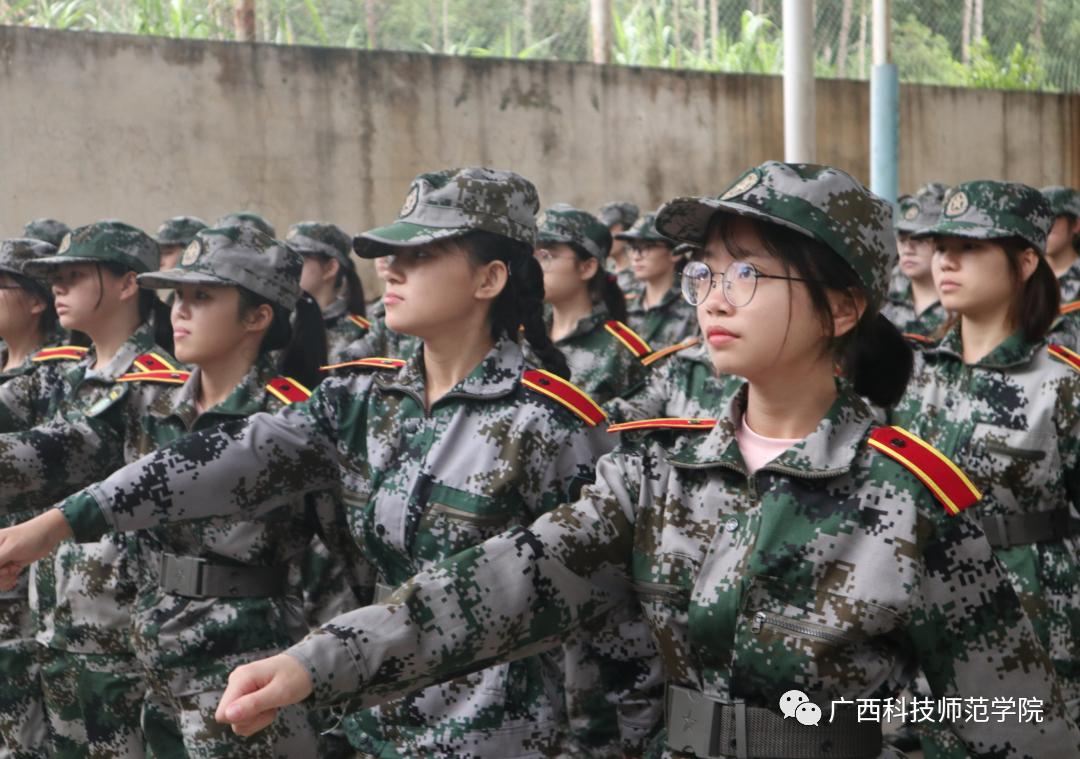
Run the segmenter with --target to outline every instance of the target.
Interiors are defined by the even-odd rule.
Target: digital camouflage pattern
[[[1016,236],[1024,240],[1041,253],[1045,251],[1046,239],[1054,218],[1048,201],[1038,190],[1020,183],[983,180],[963,183],[950,188],[944,199],[941,215],[936,222],[916,232],[916,236],[953,236],[980,239],[992,239]]]
[[[918,192],[913,196],[907,196],[899,202],[899,212],[894,224],[898,232],[910,234],[935,224],[938,220],[942,210],[944,196],[947,191],[947,187],[938,183],[932,183]]]
[[[52,267],[69,264],[109,262],[119,264],[137,273],[155,271],[159,268],[160,254],[158,244],[144,232],[120,221],[108,220],[78,227],[64,237],[54,254],[26,263],[25,272],[31,276],[46,276]]]
[[[328,362],[332,364],[366,356],[359,356],[352,348],[353,344],[364,339],[374,328],[374,323],[365,317],[349,313],[346,300],[339,298],[322,310],[323,322],[326,333]],[[372,345],[368,350],[375,350]]]
[[[24,237],[40,240],[58,247],[66,234],[72,230],[64,223],[54,219],[42,218],[27,223],[24,227]]]
[[[617,224],[622,225],[624,230],[630,229],[640,216],[640,209],[636,204],[626,201],[612,201],[601,206],[598,212],[598,217],[609,229]]]
[[[653,630],[670,682],[700,690],[726,704],[737,700],[776,711],[781,693],[797,688],[818,702],[894,696],[914,664],[922,664],[936,698],[1015,698],[1020,694],[1044,701],[1042,723],[956,723],[971,755],[982,757],[1054,756],[1080,748],[1080,732],[1067,716],[1046,655],[980,529],[965,513],[952,517],[909,470],[866,444],[875,420],[870,408],[843,390],[815,431],[751,476],[746,473],[735,437],[745,406],[745,392],[738,393],[710,432],[656,433],[599,461],[597,484],[574,503],[557,508],[530,525],[516,527],[420,573],[395,591],[386,604],[369,606],[340,617],[288,651],[309,669],[317,702],[367,707],[484,664],[534,653],[577,627],[592,627],[635,601]],[[152,482],[147,469],[141,482],[125,476],[92,491],[114,526],[143,523],[155,510],[143,494]]]
[[[536,245],[542,248],[545,244],[558,243],[575,246],[587,255],[597,259],[603,267],[611,248],[612,238],[610,231],[593,215],[563,202],[547,208],[537,220]]]
[[[234,226],[200,231],[184,251],[175,268],[164,271],[154,271],[138,276],[140,286],[148,288],[174,288],[182,284],[196,284],[240,286],[291,312],[301,294],[299,283],[303,260],[300,254],[286,245],[251,227]]]
[[[272,238],[276,238],[275,228],[261,215],[251,212],[234,212],[220,217],[213,223],[212,227],[217,229],[237,226],[256,230]]]
[[[156,242],[161,246],[181,246],[185,247],[191,243],[197,233],[209,226],[201,219],[190,216],[178,216],[168,219],[159,226],[155,236]]]
[[[1080,192],[1071,187],[1059,186],[1042,187],[1041,192],[1050,204],[1051,212],[1055,217],[1065,215],[1080,219]]]
[[[326,222],[308,221],[293,225],[286,234],[285,241],[288,245],[302,255],[318,254],[338,261],[341,266],[354,271],[355,265],[350,255],[352,244],[351,238],[337,226]]]
[[[138,532],[141,571],[133,621],[133,644],[150,689],[146,717],[146,739],[156,756],[240,757],[273,755],[283,757],[315,756],[320,753],[315,718],[306,704],[285,709],[269,733],[245,740],[214,720],[214,711],[227,683],[228,674],[235,666],[271,655],[307,633],[299,587],[293,586],[282,595],[232,598],[181,596],[166,591],[161,584],[161,554],[201,558],[213,564],[261,568],[268,572],[297,571],[316,532],[334,548],[326,552],[332,564],[351,558],[348,570],[361,569],[355,586],[365,592],[335,606],[340,610],[355,608],[371,600],[373,577],[355,551],[334,495],[326,491],[298,497],[274,510],[272,517],[257,522],[218,518]],[[267,387],[277,375],[272,361],[263,355],[224,401],[200,414],[195,403],[202,373],[198,368],[176,393],[162,396],[151,407],[139,451],[147,453],[193,431],[209,429],[223,422],[243,419],[258,411],[275,411],[286,405]]]
[[[655,242],[665,243],[674,248],[675,242],[657,230],[657,213],[648,213],[643,215],[626,231],[614,234],[614,238],[638,243]]]
[[[695,308],[684,299],[681,290],[681,285],[676,271],[676,282],[663,296],[658,304],[646,307],[644,300],[644,288],[640,286],[628,293],[627,302],[627,320],[632,329],[645,340],[653,351],[677,344],[699,334],[699,327]]]
[[[165,522],[228,515],[252,519],[306,492],[341,487],[351,534],[386,586],[395,587],[416,573],[513,525],[524,525],[555,506],[592,477],[592,462],[606,441],[601,427],[590,427],[564,406],[521,384],[527,366],[519,345],[503,338],[469,376],[425,411],[423,369],[417,354],[398,371],[378,371],[325,380],[307,403],[295,404],[274,415],[256,414],[247,420],[188,436],[67,501],[66,511],[81,540],[114,528],[122,530],[150,528]],[[384,757],[430,755],[496,757],[555,753],[564,741],[561,657],[556,652],[476,671],[449,684],[430,687],[375,709],[360,711],[348,722],[356,749]],[[167,460],[195,465],[160,466]]]
[[[956,460],[983,494],[983,500],[969,511],[979,518],[1056,510],[1072,511],[1080,496],[1080,374],[1049,354],[1045,343],[1027,343],[1018,332],[974,364],[965,364],[959,328],[952,329],[941,342],[916,353],[916,370],[904,398],[890,414],[893,419]],[[1051,658],[1074,718],[1080,717],[1080,599],[1075,591],[1080,582],[1080,536],[1063,534],[1056,540],[995,550]]]
[[[406,359],[418,353],[423,343],[415,336],[396,332],[387,326],[385,320],[385,307],[381,298],[369,307],[367,319],[370,325],[366,333],[343,347],[335,346],[337,361],[345,361],[375,357],[402,358]]]
[[[1061,295],[1061,301],[1063,306],[1080,300],[1080,259],[1071,265],[1058,279]]]
[[[912,296],[910,279],[900,272],[898,265],[892,275],[888,296],[880,312],[902,333],[930,337],[934,336],[950,317],[948,313],[937,300],[920,313],[915,312]]]
[[[53,255],[56,251],[56,246],[44,241],[32,238],[13,238],[0,241],[0,273],[7,273],[27,277],[31,276],[27,271],[27,264],[32,261]]]
[[[474,167],[419,174],[414,180],[406,196],[396,221],[390,225],[365,232],[354,239],[354,250],[363,258],[373,258],[391,254],[393,247],[414,246],[462,235],[471,231],[486,231],[522,243],[530,248],[534,247],[536,226],[535,219],[539,206],[537,191],[532,183],[514,172]]]
[[[867,291],[873,307],[880,307],[886,296],[896,253],[891,204],[873,194],[851,176],[835,168],[808,164],[788,164],[770,161],[746,172],[719,197],[686,197],[667,202],[658,212],[657,230],[678,241],[704,245],[709,222],[716,212],[724,211],[781,225],[820,241],[844,259],[852,268]]]

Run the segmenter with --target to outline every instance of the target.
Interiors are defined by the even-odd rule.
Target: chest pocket
[[[439,483],[433,483],[417,526],[414,545],[414,556],[421,561],[438,561],[478,544],[520,521],[520,508],[508,499],[473,493]]]
[[[794,682],[806,683],[806,691],[832,691],[843,686],[853,690],[871,690],[885,681],[893,670],[897,656],[889,638],[904,625],[900,616],[888,608],[868,601],[770,577],[756,577],[744,594],[735,633],[733,679],[735,683],[775,683],[779,686]],[[780,696],[771,692],[758,694],[770,698]]]
[[[991,494],[997,503],[1006,506],[1009,511],[1018,510],[1024,504],[1041,503],[1054,492],[1057,478],[1054,470],[1060,470],[1056,447],[1049,434],[1014,429],[986,423],[977,423],[974,429],[965,461],[969,474],[986,494]]]

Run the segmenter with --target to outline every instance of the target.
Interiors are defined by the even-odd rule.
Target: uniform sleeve
[[[929,535],[922,548],[921,601],[913,608],[906,631],[936,699],[954,699],[965,706],[959,719],[949,720],[954,731],[964,742],[973,757],[1080,755],[1080,733],[1065,713],[1062,697],[1049,661],[1017,597],[977,523],[965,513],[949,517],[933,502],[935,517],[924,533]],[[993,717],[983,722],[963,712],[978,701],[989,707],[992,703],[1012,704],[1013,714],[1003,721]],[[1021,722],[1017,713],[1020,698],[1041,703],[1042,722]]]
[[[634,495],[627,483],[637,483],[637,468],[619,454],[603,457],[598,465],[599,480],[574,503],[557,508],[527,527],[516,527],[419,574],[401,586],[386,603],[369,606],[338,617],[287,651],[307,667],[315,685],[314,698],[323,703],[349,703],[350,708],[367,708],[418,689],[502,662],[529,656],[553,646],[576,629],[598,629],[632,599],[629,578],[633,536]]]
[[[337,404],[354,397],[348,380],[326,380],[308,401],[290,405],[275,414],[263,413],[186,436],[126,466],[60,505],[79,542],[98,540],[101,530],[125,532],[176,522],[230,515],[253,519],[310,492],[336,487],[339,481],[338,466],[339,415],[347,412]]]
[[[31,428],[44,421],[54,400],[52,394],[59,391],[62,380],[57,369],[50,365],[44,363],[31,372],[14,377],[0,385],[0,433],[7,433]]]
[[[673,389],[671,385],[672,371],[671,366],[676,357],[670,356],[653,369],[623,396],[614,398],[603,405],[611,423],[621,423],[635,420],[655,418],[664,416],[665,403],[672,397]]]
[[[386,357],[388,352],[388,329],[382,319],[372,319],[371,328],[362,336],[352,341],[340,350],[339,360],[344,361],[375,357]]]

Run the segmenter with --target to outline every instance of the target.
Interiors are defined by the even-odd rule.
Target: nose
[[[935,250],[935,260],[940,270],[945,271],[954,271],[959,268],[960,256],[948,248]]]
[[[404,271],[401,262],[401,257],[397,256],[390,256],[386,265],[384,278],[386,282],[401,283],[404,278]]]

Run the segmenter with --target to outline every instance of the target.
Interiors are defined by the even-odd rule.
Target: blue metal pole
[[[871,74],[871,117],[870,121],[871,173],[871,190],[883,198],[895,203],[899,194],[898,173],[899,82],[897,66],[891,63],[874,65]]]

